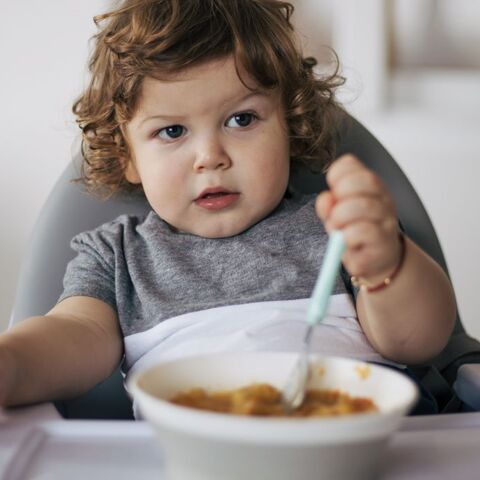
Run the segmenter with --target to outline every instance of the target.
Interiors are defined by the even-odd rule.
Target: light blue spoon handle
[[[335,281],[341,262],[341,258],[345,249],[345,243],[342,231],[333,231],[330,235],[324,259],[312,295],[307,313],[307,323],[312,326],[318,324],[324,318]]]

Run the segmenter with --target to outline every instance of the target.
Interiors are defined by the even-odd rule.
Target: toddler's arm
[[[115,311],[107,304],[95,298],[78,296],[65,299],[44,316],[33,317],[25,320],[0,336],[0,406],[11,406],[71,397],[85,392],[109,376],[120,363],[123,353],[123,343]]]
[[[363,287],[358,294],[356,306],[359,320],[366,335],[374,348],[384,356],[401,363],[414,364],[426,361],[438,354],[445,345],[452,331],[456,316],[456,308],[453,290],[448,278],[439,265],[411,240],[406,237],[404,254],[399,236],[397,219],[393,200],[379,177],[369,170],[355,157],[346,155],[333,163],[327,174],[327,180],[330,190],[321,194],[317,200],[317,212],[325,223],[327,230],[341,229],[345,237],[347,248],[343,258],[344,265],[351,274],[361,278],[364,284],[372,286],[370,292]],[[385,279],[393,275],[394,279],[386,287],[380,287]]]

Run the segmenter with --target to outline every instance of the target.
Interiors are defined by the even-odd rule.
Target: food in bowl
[[[282,404],[281,391],[270,384],[258,383],[231,390],[224,390],[209,392],[202,388],[196,388],[176,394],[170,401],[175,404],[188,407],[220,413],[227,413],[239,415],[285,417],[320,417],[346,415],[371,412],[379,410],[370,398],[351,396],[337,389],[307,389],[304,401],[300,407],[286,414]]]
[[[222,353],[183,358],[159,363],[133,375],[128,380],[128,389],[132,393],[135,406],[156,431],[165,467],[164,475],[167,480],[355,480],[379,478],[382,463],[387,457],[388,438],[398,429],[404,415],[412,408],[418,397],[418,388],[410,378],[392,369],[351,359],[310,354],[311,375],[307,389],[338,390],[351,396],[370,398],[379,410],[367,414],[301,418],[220,414],[210,411],[183,407],[169,401],[178,394],[200,386],[210,392],[238,389],[246,385],[266,383],[281,391],[298,358],[298,352],[247,352],[242,353]]]

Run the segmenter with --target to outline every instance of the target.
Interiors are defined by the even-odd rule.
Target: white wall
[[[92,17],[105,9],[106,0],[23,0],[18,2],[1,0],[0,8],[0,219],[0,330],[4,328],[10,313],[18,271],[23,249],[38,212],[54,182],[70,159],[70,147],[78,130],[70,112],[71,104],[80,91],[83,82],[88,49],[87,41],[95,31]]]
[[[77,131],[69,108],[82,86],[87,55],[87,39],[95,32],[92,17],[106,8],[107,0],[24,0],[20,2],[7,2],[2,0],[0,4],[0,55],[2,67],[0,78],[0,329],[5,327],[12,303],[16,279],[24,246],[39,210],[55,180],[70,159],[70,147]],[[364,115],[360,117],[389,149],[412,180],[431,215],[443,246],[456,290],[461,313],[468,331],[480,338],[479,297],[476,291],[476,281],[479,268],[480,222],[478,211],[478,180],[480,176],[480,141],[477,134],[480,124],[479,109],[469,108],[480,101],[480,88],[458,88],[459,82],[443,84],[440,78],[437,95],[430,89],[422,93],[403,89],[407,98],[399,100],[394,109],[382,114]],[[320,14],[319,4],[329,4],[324,0],[298,0],[297,4],[319,9],[311,14]]]

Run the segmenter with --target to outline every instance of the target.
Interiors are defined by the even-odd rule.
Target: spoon
[[[310,341],[314,327],[324,319],[337,274],[341,263],[341,258],[345,249],[345,243],[343,235],[341,231],[334,231],[330,234],[324,259],[318,276],[315,285],[309,305],[307,313],[307,328],[299,356],[292,370],[282,391],[282,405],[285,412],[288,413],[299,407],[304,401],[306,385],[309,377],[309,366],[308,357]]]

